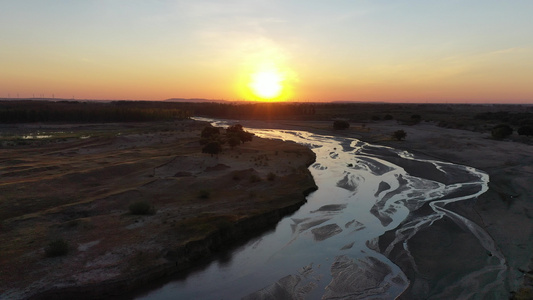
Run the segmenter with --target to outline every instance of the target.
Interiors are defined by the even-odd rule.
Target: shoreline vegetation
[[[305,195],[316,187],[306,167],[315,160],[312,151],[300,145],[256,138],[233,149],[226,145],[223,152],[214,157],[201,151],[200,134],[205,124],[186,119],[193,115],[239,120],[244,127],[250,126],[301,130],[355,138],[481,169],[490,175],[489,190],[473,204],[456,205],[455,209],[484,228],[492,237],[506,258],[509,270],[506,282],[511,295],[517,299],[525,299],[533,294],[533,205],[532,201],[533,143],[528,134],[518,134],[519,128],[533,124],[532,106],[507,105],[349,104],[252,104],[243,105],[208,103],[129,102],[100,104],[36,101],[0,101],[0,115],[14,118],[0,118],[0,232],[3,242],[0,248],[0,289],[2,297],[35,299],[78,296],[111,296],[194,266],[199,261],[275,225],[284,215],[292,213],[305,201]],[[59,106],[66,117],[77,109],[94,105],[98,108],[78,119],[50,118]],[[499,139],[490,134],[492,129],[504,122],[515,131]],[[132,203],[148,199],[148,214],[135,214],[129,208]],[[438,269],[412,275],[411,281],[438,276]],[[350,125],[342,130],[333,130],[333,120],[345,120]],[[455,257],[439,257],[440,267],[455,263]],[[391,137],[396,130],[403,130],[407,136],[399,140]],[[46,249],[56,251],[61,254],[47,257]],[[407,292],[415,296],[418,291],[411,289]],[[169,115],[164,110],[175,110]]]

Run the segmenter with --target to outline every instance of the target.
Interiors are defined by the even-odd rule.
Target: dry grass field
[[[81,293],[100,296],[116,293],[118,286],[127,290],[137,283],[185,268],[191,262],[251,233],[238,227],[240,223],[247,222],[250,231],[263,229],[275,224],[284,210],[294,210],[305,201],[304,194],[316,187],[306,167],[315,160],[312,151],[298,144],[256,138],[233,149],[227,147],[221,154],[213,156],[201,152],[200,131],[206,125],[193,121],[181,121],[172,123],[149,123],[77,125],[14,125],[2,127],[0,155],[0,291],[3,298],[23,298],[35,295],[50,297],[60,292],[64,297]],[[50,254],[51,242],[60,240],[68,253]],[[208,244],[199,242],[207,238]]]

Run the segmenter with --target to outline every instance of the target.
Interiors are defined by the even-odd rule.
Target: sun
[[[262,70],[251,74],[251,78],[249,86],[253,94],[259,98],[265,100],[269,100],[277,98],[282,94],[283,90],[283,77],[280,73],[275,70]]]

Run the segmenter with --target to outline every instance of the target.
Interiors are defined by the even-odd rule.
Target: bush
[[[333,128],[336,130],[341,130],[348,129],[350,125],[347,121],[341,120],[335,120],[333,124]]]
[[[399,141],[406,138],[407,133],[403,130],[398,130],[393,133],[392,137],[398,140]]]
[[[198,197],[203,199],[207,199],[210,198],[210,191],[206,190],[201,190]]]
[[[376,115],[374,115],[370,118],[374,121],[378,121],[382,119],[378,116]]]
[[[134,215],[150,215],[155,214],[155,207],[146,201],[142,200],[130,204],[129,209],[130,213]]]
[[[269,172],[271,173],[268,173],[267,178],[267,180],[272,181],[274,181],[276,178],[276,174],[273,173],[273,172]]]
[[[210,126],[205,126],[201,133],[201,137],[205,139],[211,139],[219,135],[220,133],[219,128]]]
[[[238,138],[242,143],[247,142],[251,142],[254,134],[246,131],[244,131],[243,126],[240,124],[234,124],[236,125],[229,126],[226,130],[226,134],[229,139],[231,139],[234,137]]]
[[[491,133],[492,137],[499,140],[503,139],[511,135],[513,131],[513,129],[508,125],[504,124],[500,124],[492,128]]]
[[[61,239],[57,239],[55,240],[50,242],[46,248],[45,249],[45,253],[47,257],[54,257],[66,255],[68,252],[68,244],[65,240]]]
[[[222,146],[220,142],[216,141],[211,141],[204,146],[202,150],[202,153],[207,153],[211,155],[211,156],[219,154],[222,150]]]
[[[261,179],[258,175],[254,174],[253,173],[250,177],[250,182],[253,183],[260,182],[261,180]]]
[[[517,131],[518,134],[521,135],[532,136],[533,134],[533,126],[527,125],[520,127]]]
[[[233,148],[239,145],[241,142],[240,138],[236,135],[230,135],[228,138],[228,144],[229,144],[231,148]]]
[[[393,116],[389,114],[386,114],[383,119],[386,120],[392,120],[393,118]]]

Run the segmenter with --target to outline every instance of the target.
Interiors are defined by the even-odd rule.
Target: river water
[[[246,128],[259,137],[293,141],[310,147],[316,154],[316,162],[309,167],[319,189],[307,197],[307,202],[296,213],[281,220],[275,229],[233,251],[230,257],[222,261],[214,261],[202,270],[193,273],[183,279],[170,282],[138,298],[144,299],[393,299],[405,292],[414,281],[406,276],[406,270],[420,272],[416,255],[421,249],[410,251],[410,242],[420,232],[431,232],[433,225],[444,220],[451,221],[479,247],[489,254],[480,266],[447,276],[445,287],[425,287],[431,298],[485,298],[496,290],[501,290],[506,269],[505,260],[488,234],[478,225],[446,207],[451,203],[461,201],[473,201],[488,189],[489,176],[485,173],[470,167],[418,157],[410,153],[387,147],[368,144],[356,139],[315,134],[303,131]],[[403,270],[388,258],[403,258]],[[218,126],[227,125],[223,122],[203,118]]]

